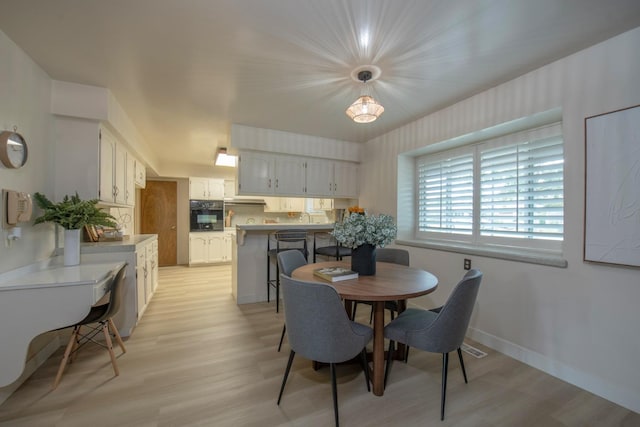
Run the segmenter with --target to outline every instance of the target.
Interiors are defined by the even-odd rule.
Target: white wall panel
[[[471,326],[471,335],[488,345],[640,413],[640,372],[637,368],[640,352],[636,329],[640,322],[640,270],[584,263],[582,259],[584,188],[584,118],[596,114],[640,104],[640,57],[637,53],[640,45],[640,29],[636,29],[553,63],[413,122],[367,143],[361,171],[361,205],[382,210],[394,215],[411,208],[411,188],[399,188],[396,196],[397,156],[415,149],[554,108],[562,108],[565,149],[565,227],[564,258],[569,261],[566,269],[473,256],[472,263],[485,272]],[[440,279],[441,284],[437,292],[413,302],[426,307],[442,303],[463,273],[462,260],[466,255],[411,247],[412,265],[432,270]],[[401,231],[406,231],[412,224],[400,224]]]

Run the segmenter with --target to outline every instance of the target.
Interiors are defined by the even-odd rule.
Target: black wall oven
[[[224,231],[224,202],[221,200],[190,200],[190,231],[194,232],[201,231]]]

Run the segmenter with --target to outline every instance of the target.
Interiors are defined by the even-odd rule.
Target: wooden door
[[[145,189],[141,190],[141,234],[158,234],[158,266],[171,266],[177,264],[177,183],[173,181],[147,181]]]

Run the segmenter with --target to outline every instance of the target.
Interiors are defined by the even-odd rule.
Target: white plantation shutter
[[[558,136],[481,151],[480,158],[480,235],[506,237],[554,240],[563,240],[563,152],[562,139]]]
[[[422,158],[423,162],[418,162],[419,187],[418,206],[419,231],[453,233],[471,235],[473,228],[473,154],[468,154],[461,156],[434,161],[427,158]]]
[[[465,241],[475,245],[493,244],[522,246],[538,249],[559,249],[564,233],[563,169],[564,157],[561,123],[554,124],[506,135],[479,143],[416,158],[417,190],[417,228],[416,233],[418,238]]]

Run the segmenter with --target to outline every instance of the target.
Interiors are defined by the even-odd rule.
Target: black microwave
[[[190,231],[194,232],[203,231],[224,231],[224,202],[221,200],[190,200]]]

